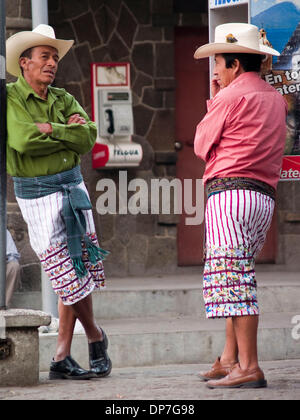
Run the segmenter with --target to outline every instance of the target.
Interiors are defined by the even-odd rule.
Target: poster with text
[[[281,180],[300,180],[300,0],[251,0],[251,22],[260,28],[261,42],[272,47],[280,52],[280,56],[267,59],[263,65],[263,73],[265,80],[273,86],[284,96],[288,103],[289,111],[287,121],[287,134],[284,157],[281,172]]]

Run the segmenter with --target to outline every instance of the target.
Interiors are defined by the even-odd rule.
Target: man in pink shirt
[[[199,47],[195,53],[196,59],[215,55],[214,75],[211,86],[212,98],[208,103],[208,112],[197,127],[194,146],[196,155],[207,163],[204,178],[208,195],[206,211],[206,257],[204,269],[204,284],[203,291],[207,318],[226,318],[226,343],[222,356],[217,359],[210,371],[200,373],[200,377],[205,380],[209,388],[262,387],[268,386],[263,373],[258,364],[257,347],[257,335],[259,312],[256,293],[255,266],[255,257],[261,249],[271,222],[274,208],[275,193],[279,177],[286,135],[286,124],[287,104],[280,94],[272,87],[262,80],[259,73],[265,55],[280,55],[277,51],[260,43],[258,27],[248,24],[230,23],[216,27],[215,42]]]

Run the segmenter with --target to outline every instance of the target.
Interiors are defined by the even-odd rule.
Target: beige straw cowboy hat
[[[59,61],[63,58],[72,46],[74,42],[73,40],[64,40],[56,39],[54,30],[50,25],[41,24],[31,31],[22,31],[11,36],[6,42],[6,51],[7,71],[11,74],[18,77],[21,73],[19,62],[20,55],[26,50],[33,47],[44,45],[50,46],[56,48],[58,51]]]
[[[255,25],[243,23],[228,23],[217,26],[215,29],[215,38],[214,42],[202,46],[197,49],[194,55],[194,58],[199,59],[222,53],[248,53],[264,55],[274,55],[279,57],[280,53],[274,49],[262,44],[260,41],[260,36],[258,28]]]

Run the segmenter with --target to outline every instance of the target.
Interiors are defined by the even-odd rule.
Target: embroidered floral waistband
[[[274,188],[267,184],[261,181],[250,178],[238,177],[229,177],[227,178],[216,178],[211,180],[207,182],[206,188],[208,197],[212,195],[223,191],[230,190],[234,190],[238,189],[249,190],[255,191],[269,196],[275,200],[276,193]]]

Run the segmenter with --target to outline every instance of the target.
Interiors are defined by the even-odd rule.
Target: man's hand
[[[216,95],[220,90],[221,89],[216,79],[214,77],[211,82],[211,89],[212,97],[215,97]]]
[[[48,134],[49,136],[52,132],[52,127],[50,123],[35,123],[41,133]]]
[[[86,118],[84,118],[78,114],[72,114],[67,123],[68,125],[70,124],[77,123],[83,125],[87,123],[85,119]]]

